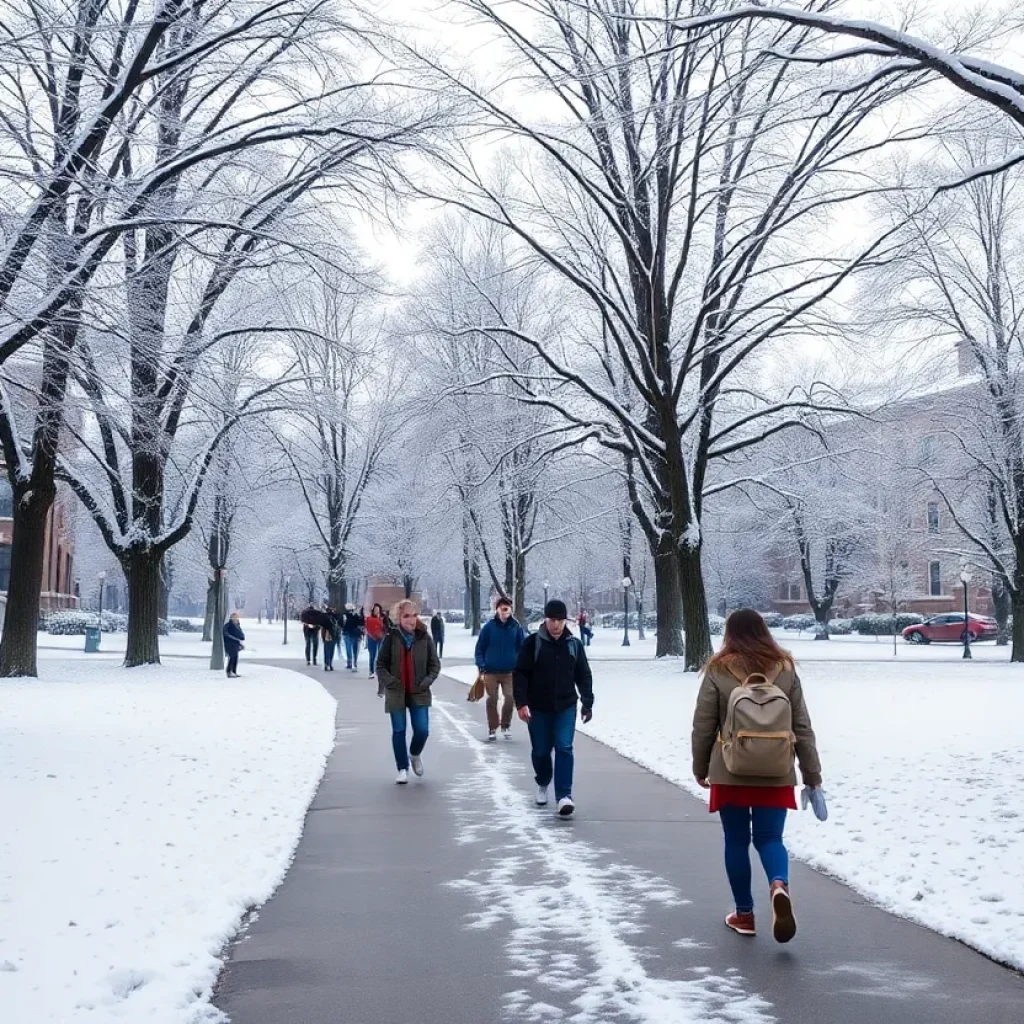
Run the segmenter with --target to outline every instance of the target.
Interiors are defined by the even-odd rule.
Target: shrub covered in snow
[[[784,621],[784,617],[781,613],[775,612],[762,612],[762,616],[767,626],[771,629],[776,629],[783,628]]]
[[[446,623],[460,624],[464,624],[465,620],[465,614],[463,610],[459,609],[442,610],[442,617]]]
[[[61,610],[49,613],[45,619],[45,631],[51,635],[85,635],[87,629],[94,627],[99,623],[97,613],[83,610]],[[108,633],[116,632],[121,633],[127,632],[128,619],[126,615],[104,611],[102,615],[102,631]],[[167,620],[161,618],[158,622],[158,631],[160,635],[167,635],[170,631],[170,625]]]
[[[924,617],[915,613],[902,612],[893,617],[890,613],[873,613],[856,616],[852,621],[852,627],[858,634],[873,636],[889,635],[900,632],[907,627],[924,621]]]
[[[725,618],[712,614],[709,618],[710,633],[714,636],[718,636],[723,635],[725,626]]]
[[[196,623],[187,618],[172,618],[168,620],[169,628],[173,631],[191,633],[200,633],[204,630],[202,623]]]
[[[830,635],[835,635],[844,636],[853,634],[853,619],[838,618],[831,620],[828,624],[828,631]]]
[[[815,615],[808,613],[789,615],[783,619],[782,627],[787,630],[805,631],[813,629],[816,623]]]

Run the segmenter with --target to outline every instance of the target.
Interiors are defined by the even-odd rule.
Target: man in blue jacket
[[[499,727],[498,698],[499,686],[503,695],[500,723],[503,736],[508,737],[514,708],[512,672],[516,665],[517,657],[526,637],[524,628],[512,615],[512,602],[504,595],[496,601],[495,616],[484,625],[479,635],[475,652],[476,665],[483,678],[487,696],[486,709],[490,741],[495,741]]]

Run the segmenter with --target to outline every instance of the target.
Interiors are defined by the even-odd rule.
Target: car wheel
[[[908,642],[916,644],[924,644],[928,643],[928,639],[920,631],[916,631],[909,634],[907,638]]]

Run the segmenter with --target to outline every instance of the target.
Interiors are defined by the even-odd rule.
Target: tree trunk
[[[1007,646],[1009,642],[1009,620],[1012,602],[1008,587],[1002,577],[998,576],[993,580],[992,597],[994,608],[994,616],[996,620],[998,629],[996,641],[996,646]]]
[[[216,583],[209,579],[206,598],[206,605],[202,639],[205,643],[212,641],[216,602]]]
[[[159,618],[166,620],[169,618],[169,600],[172,583],[171,574],[164,568],[161,572],[159,600]]]
[[[37,676],[37,638],[42,584],[43,558],[49,512],[55,499],[55,488],[31,487],[20,493],[14,491],[10,577],[2,638],[0,642],[0,677]]]
[[[830,640],[830,636],[828,628],[828,622],[831,610],[831,602],[828,603],[817,601],[812,606],[816,621],[814,640],[819,641],[826,641]]]
[[[1015,587],[1011,592],[1012,612],[1012,644],[1010,661],[1017,663],[1024,662],[1024,590]]]
[[[526,591],[526,555],[520,551],[516,556],[515,565],[515,575],[514,594],[510,595],[513,600],[515,617],[521,623],[525,625],[526,615],[525,595]]]
[[[128,585],[128,624],[127,647],[124,665],[127,668],[160,663],[158,621],[162,552],[147,548],[130,552],[123,563]]]
[[[470,594],[471,616],[471,636],[478,636],[481,629],[481,610],[482,606],[481,593],[481,573],[479,561],[474,559],[471,564],[471,579]]]
[[[636,601],[637,621],[637,629],[638,639],[641,640],[645,639],[644,615],[642,598],[638,598]]]
[[[679,657],[685,655],[682,633],[683,614],[682,595],[679,582],[678,562],[671,550],[671,541],[666,535],[662,543],[660,552],[653,552],[657,631],[656,640],[656,657],[672,656]]]
[[[709,625],[706,593],[702,574],[700,545],[683,544],[679,552],[679,580],[682,603],[685,643],[684,652],[684,668],[689,671],[697,671],[701,669],[713,652]]]

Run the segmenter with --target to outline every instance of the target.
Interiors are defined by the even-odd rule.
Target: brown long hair
[[[726,620],[723,645],[720,650],[709,659],[705,669],[717,667],[725,668],[740,667],[745,673],[757,672],[766,673],[780,664],[791,671],[794,667],[793,657],[777,644],[761,615],[756,611],[749,609],[740,609],[731,613]]]

